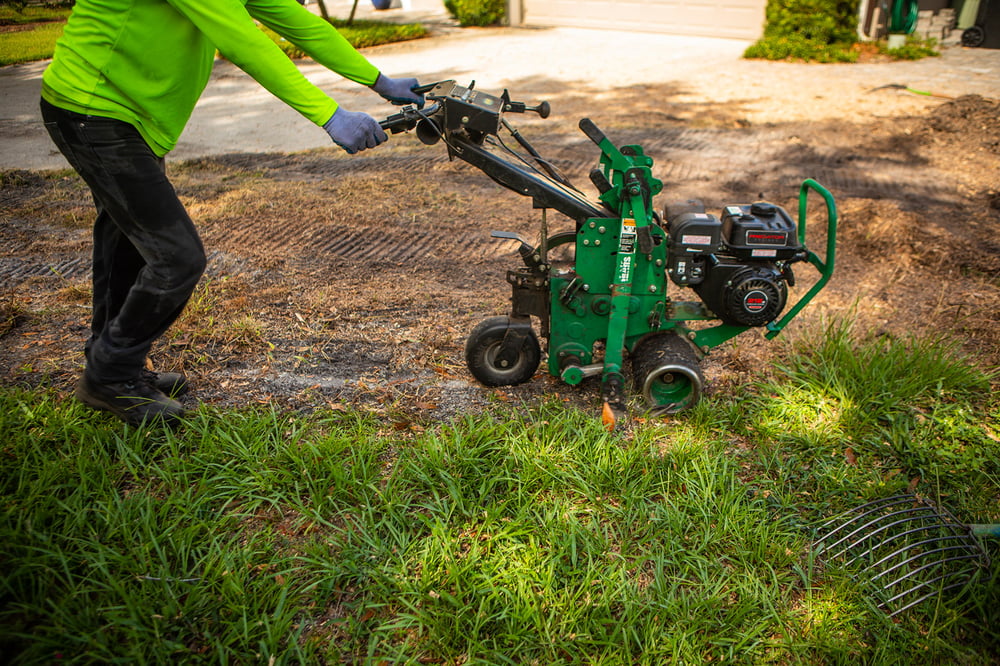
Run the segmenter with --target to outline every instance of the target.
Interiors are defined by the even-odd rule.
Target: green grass
[[[890,49],[887,42],[879,42],[879,51],[898,60],[917,60],[926,57],[937,57],[941,55],[937,48],[937,40],[933,38],[924,39],[911,35],[907,37],[905,44],[901,47]]]
[[[43,60],[52,57],[57,39],[61,36],[69,10],[54,8],[25,8],[22,13],[8,7],[0,6],[0,25],[18,25],[27,29],[0,33],[0,66]],[[427,35],[426,29],[420,24],[398,24],[358,19],[349,25],[344,20],[334,19],[330,21],[356,49],[421,38]],[[296,59],[306,57],[304,52],[269,29],[262,28],[289,57]]]
[[[968,522],[1000,522],[1000,404],[989,392],[990,377],[968,365],[942,340],[869,338],[838,322],[792,346],[775,377],[737,395],[715,396],[679,418],[643,422],[609,434],[593,416],[552,401],[470,415],[403,440],[375,415],[359,412],[277,413],[266,408],[221,411],[203,406],[178,433],[128,428],[49,391],[0,388],[0,484],[3,510],[0,514],[0,650],[18,663],[47,663],[57,659],[105,663],[630,663],[994,663],[1000,656],[1000,585],[995,580],[890,621],[875,608],[868,590],[835,565],[821,566],[809,556],[812,526],[837,510],[906,486],[920,475],[918,490],[941,500]]]
[[[0,4],[0,26],[21,25],[49,21],[64,21],[70,13],[70,9],[64,7],[44,6],[27,6],[19,9],[11,4]]]
[[[422,38],[428,34],[426,30],[421,24],[399,24],[368,20],[356,20],[349,24],[345,20],[331,19],[331,24],[356,48],[362,48]],[[295,59],[306,57],[305,52],[267,28],[262,28],[271,38],[290,58]]]
[[[0,5],[0,26],[17,26],[17,29],[0,33],[0,66],[22,63],[51,58],[56,40],[61,36],[66,19],[71,11],[67,8],[51,7],[26,7],[19,9],[9,5]]]
[[[32,29],[26,30],[0,33],[0,66],[29,62],[51,58],[54,50],[56,40],[62,35],[64,23],[58,22],[37,23]]]

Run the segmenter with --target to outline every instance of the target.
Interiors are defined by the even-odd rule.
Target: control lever
[[[589,174],[590,179],[591,181],[602,195],[614,188],[601,169],[595,167]]]
[[[543,159],[539,153],[534,148],[520,133],[515,127],[511,126],[505,118],[501,118],[501,122],[504,126],[518,142],[535,160],[538,165],[554,180],[570,188],[575,189],[571,183],[563,176],[557,172],[549,162]]]
[[[435,88],[443,83],[449,82],[451,80],[446,80],[422,85],[412,88],[413,92],[420,94],[425,94],[429,92]]]
[[[584,118],[579,121],[579,127],[590,140],[599,146],[607,140],[607,138],[601,130],[596,126],[590,118]]]
[[[602,161],[602,165],[607,159],[607,163],[613,168],[620,171],[624,171],[633,166],[633,160],[612,144],[605,134],[601,131],[591,119],[584,118],[579,121],[579,127],[584,134],[601,149],[603,154]],[[630,148],[628,153],[635,153]]]
[[[529,106],[523,102],[512,101],[508,90],[505,88],[501,97],[504,103],[504,112],[517,113],[534,112],[544,119],[550,115],[551,107],[547,101],[543,101],[537,105],[533,106]]]
[[[547,101],[543,101],[537,105],[533,106],[529,106],[523,102],[507,101],[504,108],[504,112],[516,113],[535,112],[543,119],[548,118],[551,112],[551,106]]]
[[[533,269],[537,269],[540,265],[540,257],[536,254],[536,249],[514,232],[499,231],[493,230],[490,235],[495,238],[517,241],[520,245],[518,252],[527,267]]]

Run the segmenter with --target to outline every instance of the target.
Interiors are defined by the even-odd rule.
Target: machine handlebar
[[[458,85],[453,79],[416,86],[413,91],[426,96],[433,104],[423,111],[411,106],[404,106],[400,112],[387,117],[378,123],[384,130],[396,133],[412,130],[423,120],[433,121],[442,130],[450,131],[464,129],[485,134],[496,134],[500,127],[503,113],[536,113],[542,118],[547,118],[551,112],[551,105],[546,100],[534,105],[511,100],[507,90],[500,97],[475,90],[475,80],[467,86]]]

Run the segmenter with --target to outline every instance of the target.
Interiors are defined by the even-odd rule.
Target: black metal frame
[[[415,129],[422,142],[430,144],[442,139],[447,146],[449,158],[462,160],[479,169],[498,184],[522,196],[530,197],[534,208],[557,210],[580,225],[590,218],[612,218],[616,214],[602,203],[591,201],[556,174],[531,146],[503,117],[503,113],[521,113],[532,111],[548,116],[548,104],[531,107],[522,102],[512,102],[507,92],[498,97],[474,91],[474,83],[467,87],[459,86],[451,80],[425,86],[421,89],[433,103],[425,112],[410,106],[380,122],[381,126],[394,134]],[[508,129],[516,140],[548,173],[544,174],[504,158],[483,146],[488,135],[496,136],[501,127]]]

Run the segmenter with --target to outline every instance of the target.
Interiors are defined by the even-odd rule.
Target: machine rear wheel
[[[541,352],[537,336],[529,324],[514,323],[508,315],[488,318],[476,326],[467,338],[465,354],[467,366],[474,377],[481,383],[487,386],[510,386],[524,383],[533,376],[540,364]],[[505,345],[510,329],[517,326],[516,334],[522,337],[519,347],[514,350],[509,343],[505,354]]]
[[[658,414],[675,413],[691,407],[698,402],[704,383],[704,378],[695,352],[687,342],[673,333],[661,333],[646,338],[637,344],[631,355],[634,384],[649,405],[652,412]]]

